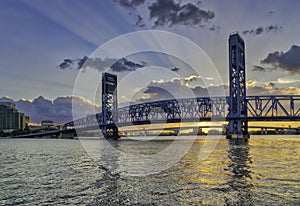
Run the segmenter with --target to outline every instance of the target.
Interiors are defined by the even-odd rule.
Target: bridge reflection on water
[[[297,154],[299,155],[298,147],[288,150],[282,150],[282,143],[288,144],[287,147],[291,147],[293,141],[283,137],[279,138],[271,138],[266,141],[259,137],[255,137],[248,142],[240,140],[220,140],[216,148],[207,159],[199,161],[198,156],[203,148],[204,140],[198,140],[194,141],[193,145],[186,155],[176,164],[166,170],[146,176],[127,176],[126,174],[146,173],[152,170],[151,165],[155,165],[161,158],[168,159],[169,156],[160,157],[160,159],[153,159],[151,164],[145,164],[134,161],[128,154],[135,156],[146,154],[155,154],[172,144],[172,140],[166,141],[148,141],[141,144],[137,141],[129,141],[125,140],[117,141],[108,141],[116,150],[109,150],[103,149],[104,140],[84,141],[85,148],[94,148],[90,150],[93,158],[98,162],[100,169],[104,171],[101,180],[97,181],[97,188],[104,188],[96,202],[100,204],[123,204],[127,201],[133,202],[137,204],[182,205],[206,205],[258,205],[291,204],[297,201],[293,196],[292,192],[297,190],[296,183],[291,180],[297,178],[298,171],[297,168]],[[293,164],[288,164],[284,161],[289,155],[289,159]],[[282,173],[286,169],[293,174]],[[205,140],[208,141],[219,141],[217,140]],[[184,145],[186,141],[180,143]],[[290,178],[291,182],[287,182]],[[115,152],[117,150],[122,152]]]

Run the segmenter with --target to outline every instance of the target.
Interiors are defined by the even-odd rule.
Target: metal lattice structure
[[[200,98],[178,99],[150,102],[132,105],[117,109],[116,111],[118,119],[112,123],[98,124],[103,118],[102,112],[95,115],[89,115],[88,117],[76,120],[76,128],[81,129],[102,128],[114,126],[118,126],[120,127],[129,125],[171,122],[184,122],[215,121],[228,121],[235,120],[238,118],[244,121],[300,121],[300,95],[288,96],[283,95],[279,96],[250,96],[246,98],[247,106],[247,115],[240,117],[231,117],[228,113],[229,103],[230,97],[206,97]],[[65,127],[74,126],[74,122],[65,123]]]
[[[102,78],[102,118],[101,125],[108,125],[102,127],[102,131],[104,136],[107,137],[117,137],[118,135],[118,129],[114,124],[118,119],[117,110],[118,106],[117,97],[117,76],[109,73],[103,73]]]
[[[225,97],[215,97],[211,98],[207,97],[199,98],[175,99],[167,100],[144,103],[136,104],[121,108],[118,111],[119,115],[118,124],[125,124],[129,122],[134,124],[138,124],[142,122],[146,123],[151,121],[152,122],[170,122],[193,121],[205,121],[213,119],[225,120],[226,116],[226,106],[227,106]]]
[[[243,40],[238,33],[230,35],[229,40],[229,96],[229,116],[234,119],[229,120],[229,127],[228,134],[238,134],[240,135],[248,133],[248,125],[247,121],[243,118],[247,116],[246,87],[245,66],[245,44]]]
[[[286,95],[282,95],[280,96],[248,96],[246,100],[247,104],[247,108],[248,116],[253,117],[258,120],[259,119],[266,120],[268,119],[273,120],[280,120],[299,121],[300,113],[300,96],[298,95],[290,96]]]

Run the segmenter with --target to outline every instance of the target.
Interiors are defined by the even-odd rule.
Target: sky
[[[299,25],[300,17],[299,11],[300,1],[294,0],[257,0],[247,1],[229,0],[225,2],[214,0],[191,1],[161,0],[106,0],[102,1],[90,0],[62,0],[58,1],[46,0],[0,0],[0,87],[0,97],[8,96],[16,101],[22,98],[30,101],[42,96],[52,101],[60,97],[74,96],[74,86],[79,75],[84,73],[85,68],[79,66],[85,56],[96,69],[90,73],[100,79],[104,67],[116,61],[115,68],[111,70],[122,78],[127,76],[127,84],[125,78],[119,96],[119,102],[133,101],[133,97],[140,100],[162,99],[167,91],[184,93],[187,88],[199,95],[204,93],[203,85],[215,88],[222,86],[228,85],[228,50],[227,45],[229,33],[238,32],[243,36],[246,43],[246,76],[249,95],[258,94],[300,94],[300,29]],[[211,60],[216,69],[222,83],[218,85],[214,82],[209,82],[213,77],[206,75],[199,75],[189,72],[188,66],[185,62],[163,54],[157,55],[150,52],[123,57],[119,56],[119,61],[114,55],[103,57],[97,56],[100,47],[113,39],[131,32],[147,30],[164,31],[180,35],[198,45]],[[95,87],[88,79],[79,95],[93,102],[91,98],[95,93]],[[130,42],[132,47],[138,47],[143,43],[140,39],[136,42]],[[185,55],[190,54],[187,48],[181,47]],[[117,45],[115,50],[122,50],[125,45]],[[199,58],[199,66],[204,60]],[[203,63],[203,68],[211,66]],[[129,79],[136,79],[133,84]],[[138,80],[144,83],[138,84]],[[165,89],[156,89],[161,87]]]

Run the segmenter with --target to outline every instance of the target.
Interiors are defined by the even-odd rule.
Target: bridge
[[[225,97],[203,97],[180,99],[171,99],[135,104],[120,108],[118,108],[117,95],[117,76],[109,73],[102,74],[102,112],[69,122],[64,125],[65,130],[68,128],[79,130],[101,129],[103,134],[107,138],[114,137],[118,137],[118,128],[126,126],[150,124],[191,122],[214,121],[225,121],[229,123],[227,133],[227,138],[248,138],[248,121],[300,121],[300,95],[284,95],[262,96],[246,96],[246,90],[245,45],[244,41],[238,33],[234,33],[229,36],[229,96]]]
[[[300,121],[300,95],[294,96],[280,95],[282,96],[249,96],[246,98],[247,110],[247,115],[238,117],[231,117],[227,114],[229,107],[229,101],[230,97],[209,97],[180,99],[174,99],[136,104],[114,110],[112,113],[116,114],[118,117],[117,121],[112,121],[109,123],[101,124],[104,117],[102,113],[98,113],[95,117],[92,115],[65,124],[64,128],[71,128],[75,126],[77,130],[90,130],[108,127],[122,127],[134,125],[156,124],[169,123],[194,122],[229,121],[233,120],[254,121]],[[295,107],[296,104],[299,107]],[[265,125],[264,128],[268,128]]]

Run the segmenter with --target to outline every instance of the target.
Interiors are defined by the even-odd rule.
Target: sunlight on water
[[[93,160],[84,150],[78,140],[16,139],[0,139],[0,205],[100,205],[235,205],[299,205],[300,189],[299,172],[300,162],[300,136],[252,136],[248,144],[234,144],[225,139],[221,139],[212,154],[203,161],[199,161],[198,156],[204,141],[200,139],[195,141],[189,152],[171,168],[154,175],[135,177],[120,174],[123,159],[115,155],[99,153],[98,163]],[[166,140],[156,141],[136,141],[122,140],[113,144],[121,150],[130,152],[134,154],[145,153],[152,154],[168,146],[171,142]],[[110,161],[109,167],[102,162]],[[91,142],[104,140],[86,140]]]

